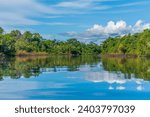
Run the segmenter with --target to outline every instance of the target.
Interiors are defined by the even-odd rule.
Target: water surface
[[[120,99],[118,100],[126,99],[124,100],[131,99],[138,100],[136,99],[145,100],[150,99],[150,59],[142,58],[136,58],[138,59],[132,58],[100,58],[92,56],[69,57],[61,56],[54,56],[50,57],[38,57],[8,58],[10,59],[2,58],[0,60],[0,99],[5,99],[30,100],[34,99],[35,100],[92,100],[113,100]]]

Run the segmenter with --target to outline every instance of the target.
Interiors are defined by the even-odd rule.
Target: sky
[[[21,30],[23,32],[27,30],[34,32],[39,32],[44,38],[51,39],[65,40],[71,38],[76,38],[80,41],[85,42],[89,42],[93,41],[98,43],[103,41],[107,38],[111,36],[126,35],[124,34],[141,32],[145,29],[150,29],[150,14],[149,16],[150,8],[150,0],[0,0],[0,26],[4,28],[6,32],[17,29]]]

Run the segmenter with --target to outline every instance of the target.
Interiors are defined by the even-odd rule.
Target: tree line
[[[102,54],[106,54],[119,55],[117,54],[124,55],[129,55],[133,56],[131,55],[140,56],[150,56],[150,30],[147,29],[145,30],[141,33],[137,33],[132,35],[130,34],[120,37],[114,37],[116,38],[109,37],[106,41],[105,40],[101,46]]]
[[[27,55],[45,54],[49,54],[62,55],[60,54],[69,55],[74,55],[95,54],[99,54],[100,52],[100,46],[96,44],[91,42],[92,43],[86,44],[81,42],[76,39],[73,38],[66,41],[61,41],[55,40],[45,39],[38,33],[32,33],[29,31],[24,32],[23,34],[18,30],[13,30],[9,33],[4,33],[3,27],[2,29],[0,26],[0,54],[3,55],[13,55],[11,56],[18,55]]]
[[[44,39],[39,33],[31,33],[30,31],[26,31],[22,33],[18,30],[13,30],[9,33],[5,33],[4,29],[0,27],[0,55],[9,55],[13,56],[18,55],[37,55],[35,54],[42,55],[48,54],[61,55],[88,55],[92,54],[99,55],[99,54],[104,55],[106,54],[111,55],[125,55],[146,56],[150,56],[150,30],[145,30],[141,33],[137,33],[132,35],[130,34],[123,36],[114,37],[110,37],[103,42],[103,43],[99,45],[95,43],[92,42],[87,44],[81,42],[76,39],[73,38],[66,41],[59,41],[55,39],[53,40],[48,39]]]

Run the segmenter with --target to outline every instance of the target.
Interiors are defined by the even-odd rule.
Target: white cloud
[[[110,36],[113,35],[119,35],[131,33],[135,33],[143,31],[145,29],[150,29],[150,23],[144,24],[142,20],[138,20],[135,24],[134,26],[128,25],[127,25],[125,21],[121,20],[119,21],[116,22],[116,23],[112,21],[109,21],[106,26],[101,26],[103,25],[96,24],[91,28],[87,29],[87,32],[91,34],[106,35]]]
[[[20,1],[16,0],[0,0],[0,6],[1,12],[7,11],[19,14],[21,13],[25,14],[30,15],[41,13],[50,13],[54,12],[54,9],[47,7],[49,6],[41,5],[43,4],[36,2],[38,1],[32,0],[18,0]]]
[[[1,26],[5,25],[3,26],[14,25],[36,25],[41,23],[40,21],[31,19],[30,17],[42,17],[40,16],[44,14],[55,13],[55,10],[46,6],[41,4],[34,0],[0,0],[0,24]]]
[[[134,25],[132,29],[132,33],[142,32],[144,29],[150,29],[150,23],[144,24],[142,20],[138,20],[135,25]]]
[[[76,25],[72,23],[59,22],[53,22],[51,23],[46,23],[46,25],[53,25],[57,26],[56,25],[62,26],[66,26],[69,25],[67,26],[72,25]]]
[[[119,36],[124,35],[131,33],[132,34],[136,33],[141,32],[146,29],[150,29],[150,23],[145,23],[141,20],[139,20],[134,24],[136,25],[130,26],[132,25],[127,25],[127,23],[125,21],[121,20],[119,21],[116,22],[116,23],[112,21],[109,21],[106,26],[101,25],[99,24],[95,24],[90,28],[88,28],[85,32],[79,33],[73,32],[73,33],[71,32],[63,33],[64,36],[74,37],[80,39],[82,41],[98,41],[103,40],[109,37]]]
[[[105,11],[109,11],[109,13],[111,12],[107,9],[109,9],[116,6],[108,5],[107,3],[107,5],[102,2],[107,1],[119,1],[117,0],[79,0],[73,1],[75,0],[70,0],[66,1],[47,4],[41,4],[43,3],[38,1],[40,0],[0,0],[0,26],[5,27],[11,26],[9,27],[24,25],[57,25],[61,26],[68,25],[75,25],[72,23],[68,23],[57,21],[59,22],[51,22],[47,20],[46,20],[47,22],[42,21],[41,18],[49,19],[52,18],[66,17],[69,13],[69,15],[76,14],[92,13],[95,11],[103,12]],[[109,36],[112,36],[120,34],[125,34],[129,32],[130,32],[133,27],[127,26],[126,22],[122,21],[118,21],[117,23],[111,21],[109,22],[108,22],[107,26],[103,26],[99,24],[96,24],[92,27],[86,30],[85,32],[81,33],[71,32],[63,33],[63,35],[70,36],[77,38],[82,38],[84,42],[91,41],[91,40],[96,41],[100,39],[104,39]],[[132,32],[138,32],[146,28],[150,28],[150,24],[144,24],[144,26],[142,22],[137,23],[132,30]],[[127,4],[121,7],[123,7],[129,5],[136,5],[140,3],[134,2],[131,4]]]
[[[12,25],[36,25],[42,23],[38,21],[37,21],[27,18],[24,16],[19,14],[6,12],[2,12],[4,13],[0,13],[0,25],[4,26],[9,25],[9,26]]]
[[[63,1],[58,3],[54,5],[53,6],[57,8],[61,8],[61,11],[59,12],[66,14],[74,13],[78,14],[83,13],[87,13],[92,11],[93,12],[98,11],[99,13],[101,12],[105,13],[108,12],[110,13],[114,11],[112,11],[115,7],[115,13],[120,12],[118,13],[131,11],[134,12],[132,11],[137,11],[137,8],[136,10],[132,8],[129,7],[133,6],[137,6],[146,5],[150,2],[149,1],[145,1],[139,2],[133,1],[129,3],[122,3],[116,4],[117,1],[121,1],[119,0],[69,0],[67,1]],[[106,1],[109,2],[107,1],[112,2],[113,2],[115,3],[110,5],[105,3]],[[127,6],[128,8],[128,10],[124,10]],[[124,9],[122,10],[118,10],[118,8]],[[111,12],[110,10],[108,9],[111,9]]]
[[[91,5],[91,1],[89,2],[90,1],[86,2],[88,1],[84,2],[84,0],[77,0],[79,1],[65,2],[61,2],[56,5],[58,7],[72,8],[86,8],[90,6]]]
[[[107,24],[107,26],[103,27],[102,25],[96,24],[91,28],[87,29],[87,32],[93,34],[106,34],[104,35],[117,34],[115,33],[120,34],[125,31],[129,29],[129,27],[127,27],[126,22],[121,20],[121,21],[116,22],[116,25],[115,22],[111,21],[110,20]]]
[[[102,4],[102,2],[107,1],[118,1],[116,0],[77,0],[75,2],[74,0],[70,1],[60,2],[54,5],[54,7],[59,9],[60,7],[61,9],[60,13],[67,14],[79,14],[83,13],[82,14],[91,12],[92,10],[92,12],[95,11],[102,11],[107,10],[111,8],[109,5],[106,5]]]
[[[138,20],[135,25],[135,27],[140,27],[142,25],[143,21],[142,20]]]
[[[81,0],[66,2],[61,2],[54,5],[55,4],[48,4],[50,5],[43,4],[37,0],[0,0],[0,26],[8,26],[27,25],[34,25],[45,24],[45,22],[37,19],[42,17],[45,18],[57,18],[61,15],[62,16],[68,14],[80,14],[84,12],[85,14],[85,11],[82,12],[80,9],[85,8],[90,8],[88,7],[95,8],[96,8],[95,2],[99,1],[97,0]],[[69,24],[63,23],[57,23],[53,22],[55,23],[48,23],[51,25],[67,25]],[[106,9],[106,7],[104,6],[98,6],[102,9]],[[74,9],[75,7],[76,9],[76,10]],[[69,7],[69,11],[68,9]]]
[[[35,25],[44,24],[42,23],[44,22],[37,18],[58,18],[61,16],[65,16],[69,14],[77,14],[92,13],[95,11],[102,11],[107,10],[113,7],[113,6],[102,3],[105,1],[119,1],[117,0],[77,0],[75,1],[73,0],[58,2],[54,4],[54,3],[47,4],[43,4],[37,0],[0,0],[0,25],[2,26],[6,26],[27,25]],[[136,5],[138,3],[131,3]],[[82,34],[83,37],[86,34]],[[55,24],[58,25],[58,24],[59,23]],[[89,33],[88,35],[90,36]],[[52,24],[51,22],[50,24]],[[59,25],[61,25],[60,23]],[[53,24],[54,26],[54,23]],[[88,34],[88,31],[87,32]]]
[[[149,3],[149,1],[141,1],[137,2],[133,2],[120,5],[117,5],[117,7],[124,7],[135,6],[145,4]]]
[[[117,1],[115,0],[75,0],[77,1],[73,1],[61,2],[55,5],[57,7],[70,8],[74,8],[78,9],[79,7],[79,9],[88,8],[92,9],[96,7],[96,9],[100,9],[101,10],[104,6],[103,5],[97,6],[96,2],[97,4],[99,2],[100,3],[106,1]]]

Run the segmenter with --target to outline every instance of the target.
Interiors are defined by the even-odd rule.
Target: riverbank
[[[144,55],[130,54],[120,54],[114,53],[116,54],[101,54],[101,57],[105,57],[118,58],[134,58],[143,57],[150,58],[150,55]]]
[[[48,56],[49,54],[45,52],[27,52],[23,51],[21,52],[17,52],[15,56],[21,56],[19,57],[23,56],[21,57],[26,56]]]
[[[51,54],[44,52],[17,52],[16,55],[12,56],[2,54],[1,56],[0,54],[1,59],[3,58],[18,57],[24,57],[22,58],[27,57],[33,57],[31,58],[36,57],[41,57],[56,56],[68,56],[72,57],[85,56],[94,56],[100,58],[104,57],[117,58],[141,58],[143,57],[150,58],[150,55],[144,55],[130,54],[119,54],[115,53],[111,54],[83,54],[79,55],[71,54]]]

